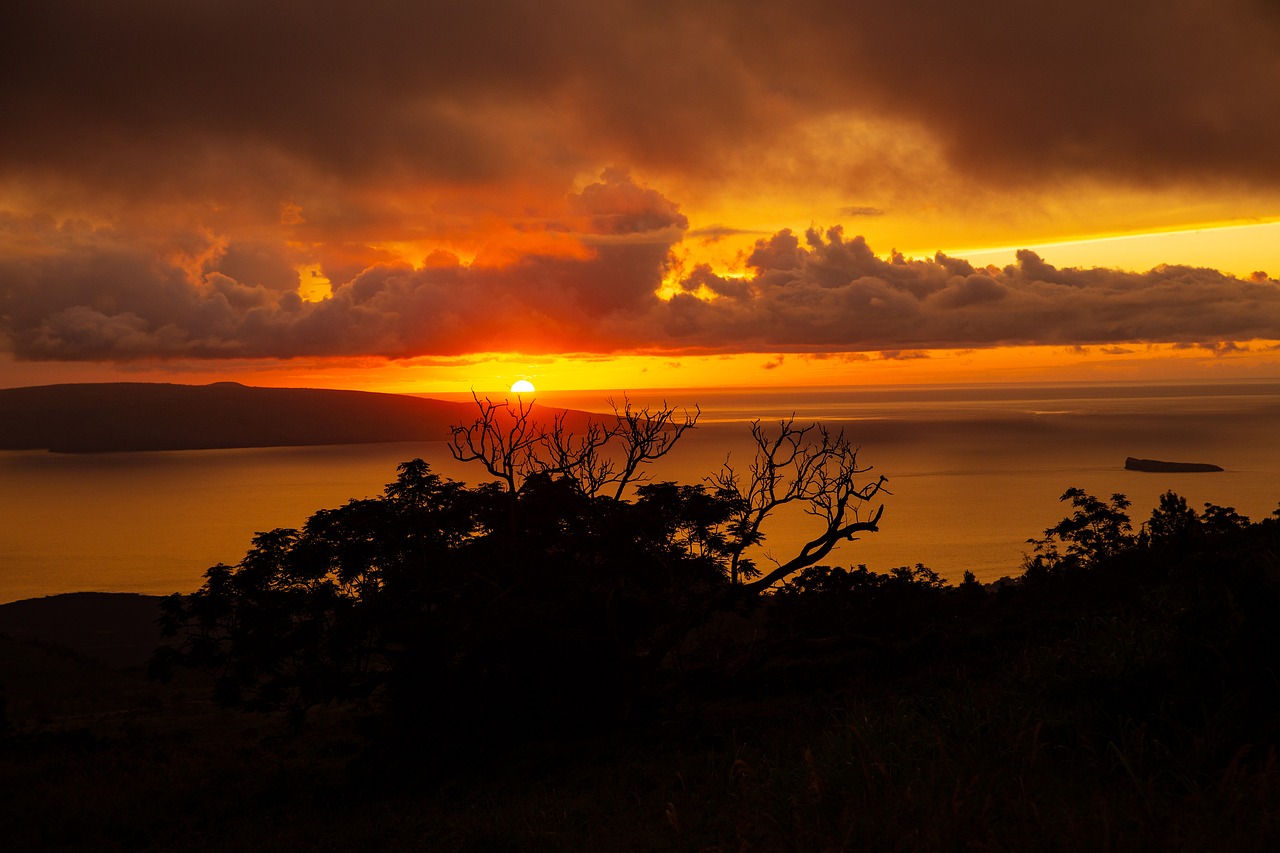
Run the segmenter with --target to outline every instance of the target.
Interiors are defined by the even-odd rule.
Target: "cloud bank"
[[[684,280],[685,291],[664,306],[662,327],[670,341],[715,348],[808,351],[858,351],[1038,344],[1078,345],[1124,342],[1275,339],[1280,308],[1280,282],[1238,279],[1210,269],[1163,266],[1141,274],[1109,269],[1057,269],[1029,250],[1018,252],[1018,263],[1001,269],[975,268],[965,260],[940,254],[925,260],[909,259],[895,253],[887,260],[877,257],[862,237],[847,238],[838,226],[822,233],[812,228],[801,237],[786,230],[758,242],[749,262],[752,274],[742,279],[723,280],[704,268]],[[711,299],[697,298],[692,291],[715,294]]]
[[[478,0],[470,3],[318,0],[303,8],[281,0],[168,3],[161,0],[13,0],[5,5],[5,50],[0,53],[0,100],[7,116],[0,157],[12,170],[38,168],[105,186],[207,190],[231,165],[260,169],[267,186],[307,171],[358,183],[405,178],[473,182],[531,176],[557,166],[560,174],[604,158],[641,167],[669,165],[723,171],[743,139],[783,143],[796,124],[818,115],[846,112],[892,118],[919,126],[940,141],[956,166],[1019,183],[1070,170],[1155,181],[1188,175],[1274,181],[1280,174],[1272,143],[1280,128],[1280,8],[1265,0],[1088,0],[1034,5],[1006,0],[977,3],[813,0],[802,14],[776,0],[715,0],[694,4],[665,0]]]
[[[786,229],[756,242],[743,277],[725,277],[702,265],[677,276],[671,253],[688,232],[688,221],[672,201],[615,170],[569,199],[564,220],[544,224],[543,249],[467,262],[439,252],[421,266],[375,263],[316,303],[301,299],[290,266],[269,248],[253,245],[198,245],[192,254],[167,256],[120,232],[41,220],[0,220],[0,238],[10,245],[35,244],[44,251],[0,258],[0,306],[4,339],[19,359],[100,360],[378,355],[395,358],[480,352],[854,352],[1033,344],[1192,343],[1276,338],[1280,306],[1280,282],[1235,278],[1213,270],[1168,265],[1141,274],[1107,269],[1058,269],[1028,250],[1005,269],[983,268],[940,254],[931,259],[879,258],[861,237],[847,238],[840,227],[798,235]],[[664,278],[675,283],[675,295],[660,296]]]
[[[727,277],[697,263],[693,248],[759,232],[723,218],[692,225],[680,202],[716,192],[813,194],[838,189],[845,217],[881,221],[893,214],[872,184],[922,209],[953,179],[1016,204],[1077,180],[1124,187],[1213,189],[1275,186],[1280,176],[1280,6],[1263,0],[1082,0],[1052,4],[814,0],[800,12],[775,0],[579,0],[442,2],[230,0],[197,4],[147,0],[9,0],[0,14],[0,115],[0,347],[23,359],[102,360],[373,355],[400,357],[506,351],[533,353],[863,351],[1037,343],[1217,342],[1280,338],[1276,281],[1171,265],[1143,273],[1055,268],[1029,252],[1005,270],[973,269],[960,258],[882,258],[838,228],[802,233],[770,227],[744,259],[745,276]],[[331,284],[329,299],[304,302],[308,275]],[[937,164],[916,158],[917,137],[937,152]],[[630,175],[662,176],[657,190]],[[845,128],[837,142],[819,128]]]

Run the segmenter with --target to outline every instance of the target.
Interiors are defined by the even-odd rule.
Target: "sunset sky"
[[[524,377],[543,389],[1009,381],[1280,379],[1280,3],[1275,0],[1078,0],[1044,3],[936,0],[674,2],[631,0],[273,2],[266,0],[6,0],[0,17],[0,387],[75,381],[214,381],[431,393],[503,388]]]

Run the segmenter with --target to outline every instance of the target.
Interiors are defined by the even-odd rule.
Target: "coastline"
[[[971,400],[868,402],[862,391],[842,395],[829,389],[794,389],[794,395],[766,388],[754,405],[766,428],[784,406],[794,406],[801,422],[818,419],[849,432],[865,463],[889,478],[886,514],[880,532],[844,546],[830,558],[833,565],[867,564],[877,571],[922,562],[954,582],[968,569],[984,582],[1019,573],[1026,541],[1063,516],[1059,496],[1070,486],[1101,496],[1122,491],[1133,501],[1135,522],[1145,517],[1164,490],[1173,489],[1197,507],[1208,501],[1257,519],[1276,509],[1280,446],[1274,432],[1280,397],[1269,393],[1215,397],[1204,388],[1192,400],[1161,387],[1158,396],[1128,399],[1109,386],[1093,398],[1089,388],[1058,386],[1012,399],[988,399],[1012,391],[993,385]],[[472,484],[486,480],[484,469],[452,460],[442,440],[419,442],[73,454],[26,451],[0,451],[0,509],[8,521],[0,535],[6,570],[0,582],[0,602],[85,590],[164,594],[194,590],[208,566],[240,560],[256,531],[298,526],[316,511],[380,493],[400,462],[422,456],[439,475]],[[705,396],[704,419],[654,471],[655,477],[695,485],[729,457],[742,464],[751,394],[721,389],[688,390],[689,399]],[[1130,472],[1121,467],[1125,453],[1156,459],[1211,459],[1229,470],[1218,475]],[[779,556],[803,536],[782,524],[771,531],[764,550]],[[1063,399],[1046,405],[1049,393]]]

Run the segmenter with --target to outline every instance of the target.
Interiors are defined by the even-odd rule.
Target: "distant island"
[[[1174,462],[1127,457],[1124,466],[1126,470],[1161,473],[1181,473],[1220,472],[1225,469],[1217,465],[1202,463]]]
[[[264,388],[224,382],[201,386],[154,383],[68,384],[0,389],[0,450],[46,450],[63,453],[174,450],[379,443],[449,439],[453,424],[472,422],[478,413],[474,404],[383,393],[313,389]],[[565,427],[579,433],[589,420],[601,418],[582,412],[568,412]],[[561,410],[544,410],[546,421]]]

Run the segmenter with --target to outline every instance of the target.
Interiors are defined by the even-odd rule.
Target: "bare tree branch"
[[[621,405],[609,400],[614,417],[590,422],[580,436],[569,431],[566,412],[557,413],[548,427],[532,420],[533,404],[520,398],[514,406],[509,400],[498,403],[473,395],[479,414],[472,423],[452,426],[450,453],[461,462],[480,462],[490,474],[503,482],[509,494],[516,494],[532,473],[565,477],[584,493],[593,497],[610,488],[614,499],[621,500],[628,487],[646,480],[641,468],[668,454],[685,432],[695,426],[701,409],[681,414],[664,402],[659,409],[635,408],[625,396]]]
[[[610,482],[617,485],[613,497],[620,500],[629,484],[646,481],[646,477],[638,472],[640,467],[666,456],[688,429],[694,428],[701,413],[698,406],[691,416],[686,409],[679,418],[674,407],[669,407],[665,400],[658,410],[652,411],[648,406],[634,410],[631,403],[625,396],[621,407],[612,399],[608,400],[617,420],[617,437],[622,443],[624,457],[619,470]]]
[[[568,477],[586,494],[593,497],[615,477],[616,465],[606,452],[616,433],[616,427],[593,421],[588,424],[585,432],[579,436],[569,432],[566,426],[566,413],[562,412],[555,417],[552,428],[542,437],[542,448],[548,456],[543,461],[545,472]]]
[[[884,510],[884,505],[880,504],[870,518],[865,521],[855,521],[838,527],[830,526],[826,532],[807,543],[795,557],[756,580],[742,585],[743,590],[751,593],[760,592],[792,574],[821,560],[842,540],[854,541],[858,532],[877,532],[879,522]],[[867,487],[877,493],[887,478],[882,475],[879,480]]]
[[[745,475],[727,459],[721,470],[707,479],[720,493],[733,499],[739,507],[731,529],[735,539],[730,549],[729,580],[736,585],[759,574],[752,563],[744,557],[747,549],[764,541],[763,524],[778,509],[794,502],[803,505],[804,512],[824,521],[823,531],[803,546],[801,552],[763,577],[742,585],[746,591],[763,590],[778,580],[825,557],[839,541],[854,538],[855,533],[877,531],[883,505],[867,521],[859,518],[859,507],[884,490],[885,476],[867,485],[857,486],[858,477],[871,469],[857,466],[857,453],[842,432],[833,434],[821,424],[797,426],[793,417],[780,421],[778,434],[772,438],[757,419],[750,428],[757,449]]]
[[[449,450],[455,459],[462,462],[479,461],[489,473],[503,482],[510,494],[515,494],[529,474],[540,469],[542,464],[537,458],[536,449],[544,439],[545,433],[530,417],[533,404],[519,397],[514,407],[508,399],[499,404],[487,399],[482,399],[473,392],[473,398],[479,411],[478,417],[469,425],[459,424],[453,426]]]
[[[720,497],[728,499],[734,507],[722,552],[728,556],[727,574],[732,585],[749,594],[762,591],[790,574],[824,559],[840,541],[855,539],[857,533],[877,531],[884,508],[882,504],[867,518],[861,517],[861,507],[885,490],[886,476],[862,485],[860,477],[871,469],[857,465],[857,452],[842,432],[833,433],[821,424],[797,425],[793,417],[781,420],[774,435],[757,420],[750,425],[756,452],[744,472],[727,459],[720,471],[706,478]],[[580,436],[569,431],[565,412],[557,414],[548,428],[533,422],[531,401],[496,403],[473,394],[479,413],[473,424],[453,426],[450,450],[454,458],[464,462],[477,461],[504,484],[513,499],[532,473],[564,477],[592,498],[609,489],[614,500],[621,500],[629,487],[647,480],[642,467],[667,455],[687,430],[695,427],[701,409],[681,414],[664,402],[658,409],[634,407],[625,397],[621,405],[611,400],[613,423],[592,421]],[[764,525],[781,508],[793,504],[822,523],[818,534],[804,544],[797,554],[762,576],[746,553],[765,540]]]

